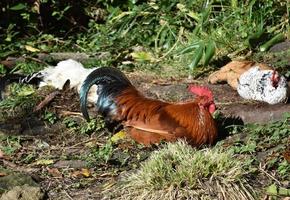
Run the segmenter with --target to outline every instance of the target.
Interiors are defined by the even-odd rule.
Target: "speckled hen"
[[[239,79],[238,84],[237,90],[240,96],[246,99],[253,100],[262,101],[270,104],[285,103],[288,98],[288,85],[286,80],[284,76],[280,75],[276,70],[262,70],[258,67],[260,66],[256,66],[251,68],[247,71],[242,74]]]

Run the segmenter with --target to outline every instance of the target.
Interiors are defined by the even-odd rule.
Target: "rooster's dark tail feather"
[[[125,75],[119,70],[115,68],[109,67],[102,67],[95,70],[89,74],[83,83],[80,92],[80,98],[81,110],[83,115],[86,120],[89,120],[89,115],[87,109],[87,96],[90,88],[95,84],[98,86],[98,90],[96,91],[98,94],[98,98],[97,102],[95,102],[98,112],[104,116],[108,116],[116,111],[116,106],[114,101],[114,97],[115,97],[127,87],[132,86],[131,83]]]

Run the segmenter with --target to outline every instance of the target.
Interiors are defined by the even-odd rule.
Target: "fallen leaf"
[[[3,172],[0,172],[0,177],[6,176],[7,174]]]
[[[0,148],[0,158],[3,158],[4,157],[4,153]]]
[[[126,136],[126,132],[124,131],[120,131],[118,132],[112,136],[110,140],[115,143],[120,140],[124,139]]]
[[[76,178],[76,177],[80,178],[83,177],[90,177],[91,174],[90,173],[89,169],[83,168],[80,170],[78,170],[71,173],[71,176]]]
[[[87,147],[91,148],[96,146],[96,145],[94,141],[90,141],[90,142],[85,143],[85,147]]]
[[[153,62],[155,59],[151,53],[143,51],[138,51],[140,52],[135,52],[131,53],[131,57],[132,56],[134,60],[141,62],[148,61]]]
[[[40,50],[31,46],[27,45],[25,45],[25,49],[28,51],[33,52],[39,52]]]
[[[285,188],[281,187],[278,187],[274,184],[270,185],[267,189],[267,194],[274,196],[275,196],[279,195],[288,197],[290,194],[290,189]]]
[[[283,154],[283,156],[285,159],[286,160],[290,163],[290,148],[286,150]]]
[[[54,163],[54,161],[50,159],[39,159],[41,160],[37,160],[34,164],[35,165],[49,165]]]
[[[54,177],[62,177],[62,173],[56,168],[47,168],[48,173]]]
[[[277,186],[274,184],[273,184],[269,186],[266,191],[269,195],[277,195],[278,193]]]
[[[58,168],[76,168],[78,169],[83,168],[87,166],[87,163],[85,161],[79,160],[60,160],[56,162],[53,166],[53,167]]]
[[[82,175],[86,177],[89,177],[90,175],[90,171],[88,169],[84,168],[82,168],[81,171]]]

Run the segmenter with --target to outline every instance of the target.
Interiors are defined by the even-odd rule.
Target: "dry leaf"
[[[37,160],[34,164],[35,165],[49,165],[54,163],[54,161],[50,159],[39,159],[41,160]]]
[[[0,148],[0,157],[1,159],[4,158],[4,153]]]
[[[118,132],[112,136],[110,140],[115,143],[120,140],[124,139],[126,136],[126,135],[125,131],[120,131]]]
[[[89,169],[85,168],[83,168],[82,167],[81,172],[84,177],[89,177],[90,175],[90,173]]]
[[[132,56],[134,60],[141,62],[147,61],[151,62],[155,61],[155,59],[151,53],[143,51],[138,51],[140,52],[135,52],[131,53],[131,57]]]
[[[76,178],[79,177],[77,178],[86,177],[90,177],[91,175],[89,169],[83,168],[80,170],[78,170],[71,173],[71,176]]]
[[[252,67],[257,66],[259,66],[261,70],[271,70],[272,68],[265,64],[261,63],[256,63],[252,61],[248,61],[244,60],[246,61],[232,61],[227,64],[217,71],[216,71],[209,75],[208,80],[208,82],[212,84],[216,84],[220,82],[227,82],[235,91],[237,88],[238,84],[238,80],[241,74],[242,74],[248,70]]]
[[[28,51],[33,52],[39,52],[40,50],[36,48],[32,47],[28,45],[25,45],[25,49]]]
[[[62,173],[56,168],[47,168],[48,173],[54,177],[62,177]]]
[[[283,156],[285,159],[286,160],[290,163],[290,148],[288,148],[283,154]]]
[[[7,174],[3,172],[0,172],[0,177],[6,176]]]

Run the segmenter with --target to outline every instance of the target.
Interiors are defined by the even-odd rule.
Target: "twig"
[[[11,168],[12,168],[16,171],[27,173],[35,172],[38,169],[32,168],[31,168],[19,166],[14,163],[4,159],[1,159],[4,166]]]
[[[68,147],[66,147],[66,149],[73,148],[80,145],[90,142],[95,140],[95,138],[91,138],[85,141],[83,141]],[[101,143],[97,143],[99,145],[103,145]]]
[[[269,177],[275,181],[281,186],[281,183],[273,176],[267,172],[262,168],[262,164],[260,162],[259,166],[259,170]]]
[[[232,102],[215,102],[216,105],[225,105],[240,104],[244,104],[251,103],[251,101],[236,101]]]
[[[66,195],[70,200],[74,200],[69,194],[66,190],[63,190]]]
[[[28,59],[39,63],[44,64],[47,66],[49,66],[47,63],[42,60],[29,56],[22,56],[26,59]]]
[[[64,116],[71,115],[82,116],[82,113],[78,112],[68,111],[60,111],[60,113]]]
[[[55,91],[46,96],[44,100],[39,103],[34,109],[33,112],[37,112],[43,108],[47,105],[59,94],[61,93],[59,91]]]

